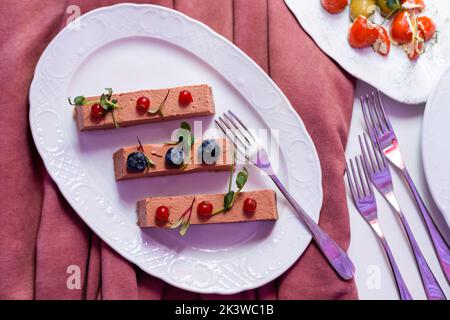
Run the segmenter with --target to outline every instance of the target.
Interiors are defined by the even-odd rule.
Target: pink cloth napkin
[[[0,1],[0,43],[0,83],[2,118],[0,129],[1,156],[0,213],[0,299],[210,299],[219,298],[272,299],[357,299],[357,293],[354,281],[342,281],[327,264],[314,243],[310,244],[303,256],[280,278],[260,288],[231,296],[201,295],[174,288],[160,280],[146,274],[122,258],[92,233],[65,201],[45,170],[31,138],[28,123],[28,92],[37,60],[49,42],[66,23],[66,8],[72,4],[79,5],[83,13],[98,7],[120,2],[107,0],[65,1],[56,0],[26,1]],[[324,203],[319,224],[343,247],[348,248],[350,232],[343,177],[344,165],[344,152],[351,116],[354,89],[352,79],[322,53],[301,28],[282,0],[182,0],[141,1],[173,8],[205,23],[240,47],[262,67],[282,89],[302,118],[315,143],[321,162],[323,175]],[[81,288],[69,290],[66,284],[68,265],[78,265],[81,270]]]

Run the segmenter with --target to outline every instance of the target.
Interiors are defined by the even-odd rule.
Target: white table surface
[[[351,239],[349,254],[356,266],[356,280],[360,299],[398,299],[398,295],[390,267],[386,257],[374,234],[370,228],[359,214],[353,204],[347,188],[347,199],[350,213],[351,233]],[[450,231],[433,202],[427,186],[422,164],[421,149],[421,132],[423,116],[425,105],[407,105],[396,102],[384,96],[383,101],[395,130],[409,171],[419,191],[428,207],[444,231],[446,239],[450,239]],[[406,235],[402,232],[401,227],[393,212],[380,194],[376,194],[380,223],[392,250],[400,270],[414,299],[426,299],[417,268]],[[449,300],[450,298],[450,286],[447,282],[440,267],[430,240],[414,201],[405,184],[395,170],[391,168],[394,181],[394,188],[399,199],[400,204],[424,255]],[[360,95],[370,92],[374,88],[361,81],[357,81],[353,114],[346,153],[347,158],[357,156],[360,152],[357,136],[364,131],[364,122],[359,100]]]

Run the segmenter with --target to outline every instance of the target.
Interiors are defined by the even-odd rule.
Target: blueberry
[[[129,154],[127,158],[127,169],[131,172],[141,172],[145,170],[147,166],[147,161],[145,155],[141,152],[132,152],[134,153]]]
[[[175,147],[168,149],[165,156],[165,162],[168,167],[179,167],[183,164],[185,155],[183,149],[179,147]]]
[[[220,148],[217,142],[213,139],[206,139],[208,140],[204,140],[198,150],[198,155],[201,160],[203,164],[214,164],[217,160],[219,156],[220,152]]]

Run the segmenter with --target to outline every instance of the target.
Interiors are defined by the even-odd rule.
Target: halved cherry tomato
[[[404,45],[403,48],[407,55],[410,60],[416,60],[423,54],[424,50],[424,42],[422,41],[418,41],[420,42],[413,42],[407,45]]]
[[[378,37],[373,46],[374,51],[384,56],[388,55],[390,51],[391,42],[387,31],[384,27],[380,26],[377,26],[376,29],[378,32]]]
[[[391,28],[391,33],[392,39],[400,45],[405,44],[411,43],[413,40],[413,28],[414,22],[410,12],[408,11],[402,11],[396,15],[392,23]]]
[[[424,0],[402,0],[402,6],[406,9],[412,9],[419,12],[425,9],[425,4]]]
[[[377,39],[379,35],[379,31],[377,30],[375,25],[370,22],[365,16],[359,15],[354,21],[350,28],[348,36],[348,40],[351,46],[355,48],[361,48],[368,47],[374,44]]]
[[[337,13],[338,13],[344,10],[348,3],[348,0],[321,0],[321,3],[324,9],[330,13],[334,14]]]
[[[420,33],[420,36],[425,40],[423,41],[428,41],[433,38],[436,32],[436,26],[433,20],[428,17],[424,16],[422,16],[417,18],[417,26]]]

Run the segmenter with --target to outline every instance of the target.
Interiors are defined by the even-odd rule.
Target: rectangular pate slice
[[[124,93],[113,94],[111,100],[116,98],[118,107],[114,111],[114,117],[119,126],[123,127],[168,120],[181,119],[190,117],[214,115],[215,111],[215,107],[211,87],[205,84],[188,86],[163,89],[146,90]],[[112,112],[107,112],[105,116],[99,119],[93,119],[91,116],[91,108],[92,104],[100,101],[100,96],[86,98],[87,103],[82,106],[75,106],[75,117],[79,131],[91,130],[115,128]],[[137,110],[136,103],[140,97],[147,97],[150,101],[150,108],[159,106],[164,101],[161,111],[162,115],[158,113],[151,114]],[[186,90],[191,93],[193,101],[185,105],[179,104],[179,94],[182,90]]]
[[[205,219],[201,217],[197,214],[197,205],[203,201],[208,201],[212,203],[215,210],[223,207],[224,198],[224,194],[210,194],[160,197],[152,197],[139,201],[137,204],[138,226],[143,227],[168,227],[180,218],[183,213],[190,207],[195,196],[190,220],[190,224],[206,224],[227,223],[257,221],[272,221],[278,219],[276,200],[276,193],[272,190],[259,190],[239,193],[232,208],[225,212],[217,214]],[[169,210],[169,221],[162,225],[155,217],[156,209],[160,206],[166,206]],[[257,204],[256,211],[251,214],[244,212],[243,207],[243,203],[247,197],[256,200]]]
[[[226,171],[230,170],[234,160],[233,149],[232,143],[226,138],[215,139],[219,147],[220,152],[214,164],[203,164],[198,153],[198,150],[202,142],[201,140],[195,140],[190,152],[191,160],[184,169],[167,167],[165,163],[165,155],[168,149],[174,147],[174,145],[166,144],[143,144],[144,154],[155,164],[142,172],[135,173],[131,172],[127,169],[127,159],[129,154],[140,150],[138,145],[121,148],[113,154],[115,176],[116,180],[121,180],[137,178],[159,176],[208,171]]]

